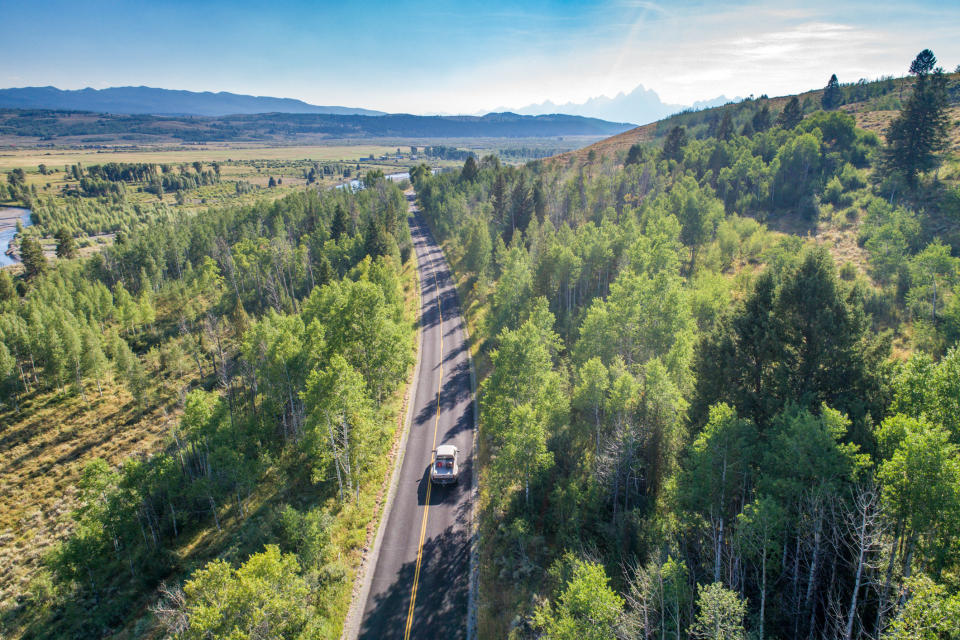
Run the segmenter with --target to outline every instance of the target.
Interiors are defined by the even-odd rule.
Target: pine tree
[[[342,205],[338,203],[335,208],[334,217],[331,224],[330,233],[330,237],[335,241],[339,241],[343,234],[348,231],[348,223],[346,211]]]
[[[786,130],[794,129],[803,119],[803,113],[798,98],[794,95],[787,103],[777,118],[777,124],[782,128]]]
[[[883,164],[888,173],[901,173],[911,187],[916,185],[919,174],[937,168],[941,160],[938,154],[947,144],[949,120],[947,114],[948,98],[946,77],[940,69],[930,71],[937,60],[928,49],[917,55],[909,70],[916,76],[914,90],[898,116],[891,122],[886,132],[887,146],[885,150]]]
[[[716,138],[723,140],[728,140],[735,134],[732,115],[729,109],[724,112],[716,131]]]
[[[838,107],[842,103],[843,97],[842,92],[836,74],[832,74],[825,88],[821,97],[821,105],[824,110],[832,110]]]
[[[55,234],[55,238],[57,242],[56,253],[57,257],[63,259],[71,259],[76,257],[77,253],[76,245],[72,234],[65,228],[60,228]]]
[[[770,128],[772,119],[770,112],[769,105],[764,104],[762,108],[755,113],[751,121],[754,131],[759,133],[765,131]]]
[[[506,180],[502,171],[498,171],[493,186],[492,191],[494,214],[496,220],[502,227],[506,222],[505,217],[507,206],[507,189]]]
[[[478,164],[474,156],[470,155],[465,162],[461,174],[461,180],[471,182],[475,180],[479,172]]]
[[[21,259],[24,265],[26,273],[28,279],[33,279],[41,275],[47,271],[48,265],[41,245],[38,239],[31,235],[27,235],[21,242]]]
[[[664,143],[663,150],[663,157],[669,159],[675,160],[679,162],[683,159],[683,150],[687,143],[687,139],[686,128],[682,126],[674,126],[668,134]]]
[[[629,148],[625,162],[625,166],[629,166],[635,164],[639,164],[643,159],[643,148],[638,142]]]

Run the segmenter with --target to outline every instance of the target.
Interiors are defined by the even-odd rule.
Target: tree
[[[681,224],[680,240],[691,248],[690,266],[692,271],[695,265],[698,249],[712,238],[718,224],[723,217],[724,210],[722,202],[713,196],[712,192],[699,187],[693,177],[685,175],[682,180],[677,182],[666,196],[669,211],[675,212]]]
[[[498,170],[493,184],[491,193],[493,201],[494,213],[494,217],[496,221],[501,227],[506,226],[507,200],[507,185],[505,176],[503,171]]]
[[[683,159],[683,150],[687,143],[687,136],[685,127],[679,125],[672,128],[668,134],[664,143],[663,150],[663,157],[669,159],[675,160],[679,162]]]
[[[629,148],[624,165],[629,166],[635,164],[639,164],[643,159],[643,148],[641,144],[635,143]]]
[[[483,215],[472,216],[468,221],[465,232],[466,238],[463,244],[464,248],[464,265],[467,269],[478,277],[485,276],[490,264],[492,253],[492,244],[487,221]]]
[[[187,620],[182,636],[186,640],[198,640],[210,638],[229,638],[233,640],[253,640],[261,638],[297,638],[314,637],[310,631],[316,612],[312,602],[310,585],[302,575],[296,557],[292,554],[282,554],[276,545],[267,545],[263,552],[252,555],[239,569],[234,569],[224,560],[214,560],[198,571],[184,584],[182,612]]]
[[[946,563],[948,552],[958,532],[957,522],[960,517],[960,460],[957,446],[950,442],[948,432],[941,427],[932,425],[923,419],[906,418],[898,421],[885,421],[880,435],[886,449],[893,449],[893,455],[879,466],[878,476],[882,484],[882,496],[885,508],[895,518],[903,550],[903,576],[910,578],[915,552],[919,549],[924,566],[935,572],[941,570]]]
[[[847,290],[837,278],[832,258],[824,248],[807,251],[795,266],[781,270],[782,274],[770,270],[758,279],[751,294],[730,320],[720,324],[701,344],[695,367],[700,371],[693,403],[694,420],[704,421],[709,406],[720,401],[733,404],[740,414],[762,425],[784,406],[792,402],[816,412],[824,403],[850,416],[860,429],[868,415],[879,416],[884,412],[883,365],[890,343],[871,334],[862,299],[856,289]],[[866,443],[868,435],[858,435],[858,439]]]
[[[346,212],[343,206],[339,202],[335,208],[334,216],[330,228],[330,237],[335,241],[339,241],[343,234],[348,232],[348,221]]]
[[[821,96],[821,105],[823,109],[828,111],[837,108],[842,103],[843,95],[836,74],[832,74]]]
[[[55,238],[57,242],[56,251],[56,257],[63,259],[71,259],[76,257],[77,253],[76,244],[72,234],[65,228],[59,228],[55,234]]]
[[[473,182],[476,178],[479,172],[479,168],[476,159],[473,155],[467,157],[461,172],[461,180],[469,182]]]
[[[919,77],[924,76],[930,73],[934,70],[937,60],[933,52],[928,49],[923,49],[915,58],[911,63],[909,69],[909,73]]]
[[[21,168],[16,168],[7,173],[7,180],[11,187],[21,187],[25,185],[25,171]]]
[[[923,51],[911,65],[911,71],[916,77],[913,92],[900,112],[889,125],[886,134],[887,146],[884,151],[884,167],[887,171],[901,173],[911,187],[916,185],[919,174],[936,168],[940,162],[939,152],[944,148],[948,140],[949,119],[947,114],[948,100],[946,76],[939,69],[931,72],[932,66],[936,61],[929,49]]]
[[[768,104],[764,104],[762,108],[755,113],[751,121],[754,131],[758,133],[765,131],[770,128],[772,121],[769,106]]]
[[[369,465],[368,449],[375,436],[375,424],[373,420],[373,411],[364,378],[339,354],[335,354],[325,369],[312,372],[307,381],[305,391],[301,393],[305,403],[310,436],[308,440],[311,456],[317,459],[312,473],[315,481],[324,481],[328,467],[334,466],[341,502],[350,496],[359,501],[360,482],[364,471]]]
[[[745,506],[743,510],[738,516],[737,536],[739,544],[750,558],[760,561],[756,570],[759,575],[760,600],[758,615],[758,638],[766,638],[764,634],[766,611],[768,564],[774,563],[779,548],[782,525],[785,515],[782,509],[772,497],[765,496]]]
[[[497,430],[502,442],[502,446],[492,465],[494,474],[503,495],[513,482],[519,481],[523,488],[524,502],[525,507],[530,509],[530,491],[531,485],[538,475],[552,467],[554,460],[553,453],[547,450],[547,426],[545,422],[547,418],[542,411],[538,411],[530,404],[524,404],[511,409],[507,423]]]
[[[730,140],[735,133],[731,109],[725,109],[718,126],[717,127],[715,137],[721,140]]]
[[[32,235],[28,235],[22,239],[20,248],[21,258],[25,268],[27,278],[31,280],[45,273],[49,267],[41,245],[38,239]]]
[[[4,395],[13,399],[15,405],[19,410],[19,395],[16,390],[16,360],[3,342],[0,342],[0,390],[2,390]]]
[[[616,637],[616,626],[623,608],[623,600],[608,586],[608,579],[601,565],[576,559],[572,575],[554,604],[545,603],[534,613],[534,625],[544,632],[543,638],[550,640],[609,640]]]
[[[797,97],[793,96],[787,103],[777,118],[777,124],[782,128],[786,130],[794,129],[803,119],[803,112]]]
[[[747,602],[739,597],[737,593],[727,588],[720,582],[716,582],[710,585],[698,585],[697,608],[698,612],[691,631],[691,637],[700,640],[743,640],[746,636],[744,621]]]
[[[945,586],[933,582],[929,577],[919,576],[907,582],[908,597],[890,626],[881,636],[882,640],[944,640],[960,636],[960,596],[949,593]]]
[[[370,216],[364,231],[364,253],[372,258],[391,254],[391,237],[383,224],[378,220],[376,216]]]
[[[711,537],[713,580],[721,579],[723,551],[729,546],[730,530],[744,505],[746,488],[752,485],[751,476],[756,454],[753,449],[757,436],[756,426],[750,421],[739,419],[731,407],[721,404],[711,408],[708,422],[691,447],[686,467],[679,481],[679,497],[686,510],[702,519],[712,529]]]
[[[12,279],[7,270],[0,270],[0,303],[8,300],[12,300],[16,295],[16,289]]]

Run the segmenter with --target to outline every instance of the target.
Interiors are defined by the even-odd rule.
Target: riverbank
[[[11,255],[10,245],[16,235],[17,229],[17,222],[20,221],[24,227],[31,225],[30,214],[30,210],[25,208],[17,207],[0,207],[0,267],[8,266],[19,262],[18,256]]]

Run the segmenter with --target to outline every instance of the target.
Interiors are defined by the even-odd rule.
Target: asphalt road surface
[[[386,524],[360,626],[359,638],[466,638],[472,505],[473,439],[474,412],[470,374],[470,358],[453,281],[443,255],[415,207],[411,206],[410,227],[419,262],[421,289],[421,358],[411,424],[395,497]],[[428,473],[433,449],[442,444],[453,444],[460,449],[460,483],[450,486],[431,486]]]

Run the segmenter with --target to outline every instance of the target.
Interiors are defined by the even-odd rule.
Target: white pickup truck
[[[430,479],[433,484],[455,484],[458,480],[459,472],[458,449],[452,445],[441,445],[435,450],[430,470]]]

